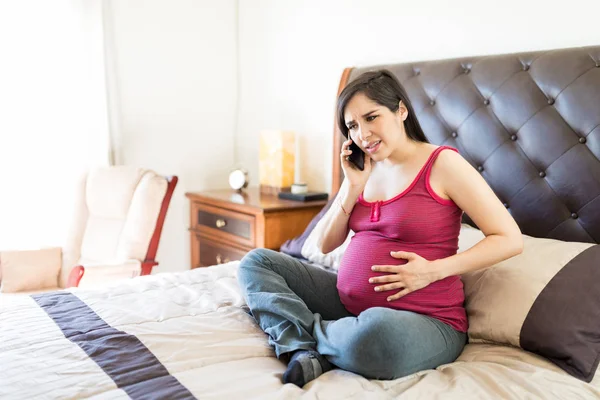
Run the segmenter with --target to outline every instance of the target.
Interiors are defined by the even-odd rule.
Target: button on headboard
[[[340,83],[340,89],[363,72],[385,67],[396,75],[407,91],[423,130],[431,143],[453,146],[479,171],[511,213],[525,234],[562,240],[600,243],[600,46],[398,64],[346,69]],[[339,162],[342,137],[336,126],[334,137],[333,193],[337,192],[343,178]]]

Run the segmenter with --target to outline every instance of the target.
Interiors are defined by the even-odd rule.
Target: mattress
[[[455,362],[392,381],[369,380],[355,374],[340,370],[330,371],[302,388],[280,382],[286,366],[276,358],[263,333],[248,313],[236,280],[238,262],[183,272],[139,277],[103,290],[73,289],[38,295],[1,295],[0,300],[0,399],[63,399],[190,398],[213,399],[383,399],[399,397],[406,399],[572,399],[600,399],[600,383],[597,378],[590,384],[575,379],[547,360],[521,349],[491,344],[468,344]]]

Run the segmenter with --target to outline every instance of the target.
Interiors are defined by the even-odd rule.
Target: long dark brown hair
[[[362,74],[348,84],[339,95],[337,103],[337,117],[339,128],[343,135],[348,139],[348,129],[345,122],[344,115],[345,108],[354,95],[358,93],[362,93],[374,102],[386,107],[393,112],[398,112],[400,100],[405,105],[408,111],[408,115],[405,124],[405,129],[408,137],[415,141],[429,143],[415,115],[414,110],[405,90],[396,77],[389,70],[381,69],[381,70],[366,72]]]

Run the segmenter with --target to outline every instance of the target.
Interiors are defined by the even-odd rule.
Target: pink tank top
[[[461,224],[462,211],[453,201],[442,199],[430,188],[429,179],[432,165],[440,152],[444,149],[457,150],[448,146],[441,146],[433,152],[410,186],[392,199],[386,201],[366,202],[361,194],[351,214],[349,226],[355,233],[340,263],[337,285],[341,301],[350,312],[356,315],[371,307],[384,307],[415,312],[429,316],[448,324],[458,331],[467,332],[468,324],[464,303],[463,285],[459,276],[452,276],[435,282],[424,288],[408,294],[395,301],[387,302],[387,297],[401,290],[375,292],[374,287],[381,284],[368,283],[369,278],[387,274],[371,271],[371,265],[396,265],[405,264],[407,260],[394,258],[390,255],[390,251],[402,251],[413,252],[430,261],[456,255]]]

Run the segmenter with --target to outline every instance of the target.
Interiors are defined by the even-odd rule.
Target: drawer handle
[[[217,228],[221,228],[227,225],[226,221],[223,219],[217,219],[216,222],[216,226]]]
[[[231,261],[226,257],[224,260],[220,254],[217,254],[216,258],[217,264],[229,263],[227,262]]]

